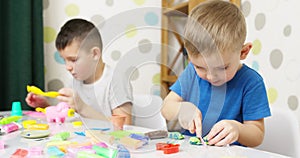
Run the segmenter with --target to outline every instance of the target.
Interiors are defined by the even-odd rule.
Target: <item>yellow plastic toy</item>
[[[40,95],[53,98],[57,97],[59,94],[58,92],[54,91],[44,92],[40,89],[38,87],[32,86],[27,85],[27,92],[31,92],[37,95]]]

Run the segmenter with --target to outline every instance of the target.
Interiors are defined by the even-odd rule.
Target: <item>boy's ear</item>
[[[240,60],[242,60],[246,59],[246,58],[250,51],[252,47],[252,43],[247,43],[243,45],[240,56]]]
[[[101,58],[101,54],[102,54],[100,49],[98,48],[100,47],[93,47],[91,50],[93,59],[95,60],[99,60]]]

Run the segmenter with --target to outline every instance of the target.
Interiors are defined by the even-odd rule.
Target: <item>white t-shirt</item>
[[[73,80],[73,86],[74,91],[78,93],[83,102],[105,115],[105,116],[110,117],[112,114],[112,110],[121,105],[127,102],[132,102],[131,86],[129,82],[127,81],[130,79],[126,79],[125,75],[121,75],[125,78],[120,77],[120,74],[116,75],[115,74],[110,66],[106,65],[105,66],[103,72],[103,73],[100,79],[91,84],[85,84],[81,81],[75,80]]]

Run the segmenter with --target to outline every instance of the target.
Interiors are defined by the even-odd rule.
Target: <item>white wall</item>
[[[300,121],[300,111],[299,107],[300,91],[300,53],[298,53],[297,45],[299,45],[300,37],[300,22],[298,16],[300,13],[299,6],[300,8],[300,1],[294,0],[242,0],[242,9],[247,21],[248,31],[247,41],[253,42],[253,48],[251,53],[245,62],[250,66],[258,71],[264,77],[267,88],[268,96],[271,106],[278,106],[292,110]]]
[[[84,0],[44,0],[44,30],[45,36],[44,40],[45,52],[45,82],[47,90],[56,90],[69,84],[71,77],[65,69],[63,61],[55,47],[55,38],[61,26],[68,20],[74,18],[83,18],[92,21],[100,30],[104,42],[103,59],[110,65],[114,65],[126,71],[131,77],[134,93],[143,93],[160,95],[160,69],[159,65],[160,61],[160,49],[161,1],[159,0]]]
[[[158,0],[88,0],[84,1],[76,0],[44,0],[44,24],[45,36],[44,40],[45,50],[45,66],[46,86],[48,90],[56,90],[65,85],[70,77],[65,70],[61,60],[56,51],[54,41],[57,33],[61,25],[70,18],[82,17],[92,21],[98,24],[101,20],[105,23],[99,26],[105,42],[105,60],[112,64],[116,64],[121,61],[128,60],[128,65],[124,65],[125,62],[117,66],[128,68],[128,73],[131,73],[130,68],[125,67],[131,64],[138,68],[132,75],[132,82],[134,86],[134,92],[141,93],[159,94],[159,74],[160,68],[158,64],[160,61],[160,12],[158,8],[162,3]],[[300,22],[297,15],[300,15],[300,1],[294,0],[242,0],[242,9],[245,15],[248,27],[248,31],[247,42],[253,42],[254,46],[245,63],[258,71],[264,77],[271,106],[277,106],[292,110],[300,120],[299,98],[300,94],[300,55],[297,48],[300,38]],[[133,31],[127,32],[132,27]],[[133,59],[130,54],[134,56]]]

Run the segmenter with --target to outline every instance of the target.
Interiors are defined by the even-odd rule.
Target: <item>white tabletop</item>
[[[151,140],[149,145],[143,147],[139,149],[134,150],[130,150],[132,158],[151,158],[156,157],[179,158],[190,158],[194,157],[209,158],[287,158],[287,156],[283,156],[278,154],[262,151],[256,149],[244,147],[236,146],[221,147],[209,146],[197,146],[189,144],[187,136],[184,140],[159,139]],[[77,135],[72,132],[84,131],[85,129],[100,128],[108,128],[112,129],[112,125],[108,122],[101,121],[97,120],[85,119],[78,117],[76,118],[67,119],[65,123],[61,124],[49,123],[52,134],[64,131],[68,131],[72,133],[71,134],[70,141],[79,141],[86,138]],[[22,130],[18,130],[18,131],[3,135],[0,136],[0,139],[5,142],[5,149],[3,150],[0,149],[0,157],[9,157],[19,148],[24,149],[28,149],[35,146],[43,146],[46,150],[46,143],[50,140],[46,138],[36,139],[29,139],[21,137],[20,132],[21,134]],[[159,142],[171,142],[180,144],[180,152],[173,154],[165,154],[161,151],[157,151],[155,144]],[[137,132],[147,132],[152,130],[150,129],[133,126],[124,126],[124,130],[129,130]],[[84,126],[78,128],[74,128],[71,123],[76,120],[81,120],[84,124]],[[36,119],[41,123],[48,123],[43,119]],[[33,119],[24,115],[23,120]],[[48,157],[47,154],[40,157]],[[2,112],[0,114],[8,114]]]

